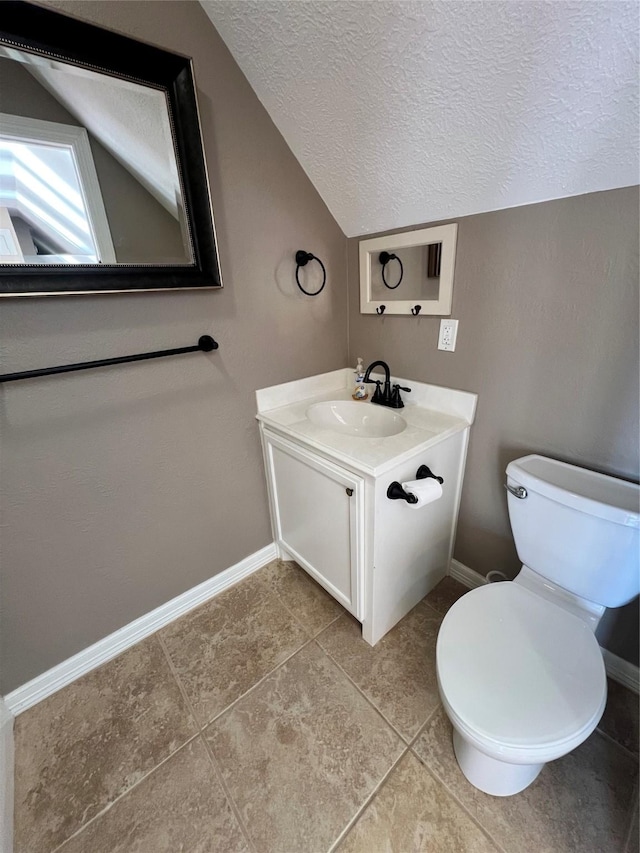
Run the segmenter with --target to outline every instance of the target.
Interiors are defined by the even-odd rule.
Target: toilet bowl
[[[452,724],[454,751],[462,772],[473,785],[488,794],[506,796],[520,792],[535,780],[545,763],[564,756],[581,744],[595,729],[604,711],[607,693],[604,663],[594,632],[605,606],[617,606],[634,598],[640,586],[638,574],[638,486],[539,456],[528,456],[507,467],[510,518],[523,568],[513,583],[488,584],[466,594],[451,607],[440,626],[436,650],[438,684],[443,706]]]
[[[606,703],[606,678],[602,655],[592,630],[583,620],[515,583],[500,583],[478,588],[463,596],[447,613],[437,639],[438,684],[443,705],[454,727],[454,746],[458,762],[470,782],[487,793],[503,797],[521,791],[535,779],[545,763],[567,754],[585,740],[597,726]]]

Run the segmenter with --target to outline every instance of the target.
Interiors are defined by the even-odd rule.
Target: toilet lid
[[[515,583],[503,582],[485,585],[466,594],[455,603],[443,620],[437,642],[437,663],[439,684],[443,699],[463,724],[478,737],[498,746],[521,748],[546,746],[572,739],[582,731],[595,727],[604,707],[606,695],[606,676],[601,652],[592,630],[581,619]]]

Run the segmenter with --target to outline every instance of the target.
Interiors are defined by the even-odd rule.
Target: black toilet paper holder
[[[418,502],[418,498],[414,495],[406,492],[398,481],[393,481],[389,486],[387,490],[387,497],[391,500],[404,500],[410,504],[414,504]],[[415,479],[423,479],[432,478],[436,480],[442,485],[444,481],[443,478],[434,474],[427,465],[421,465],[418,469]]]

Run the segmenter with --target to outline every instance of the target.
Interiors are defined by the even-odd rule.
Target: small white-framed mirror
[[[449,315],[451,311],[457,232],[457,224],[453,223],[363,240],[359,244],[360,284],[360,313],[419,315]]]

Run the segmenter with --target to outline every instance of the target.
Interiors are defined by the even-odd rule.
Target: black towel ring
[[[326,283],[326,270],[324,265],[321,260],[312,254],[303,250],[298,250],[296,253],[295,258],[297,266],[295,275],[297,284],[299,288],[305,295],[314,296],[318,295],[323,289]],[[301,266],[305,266],[310,260],[316,260],[319,264],[323,273],[323,279],[322,284],[318,290],[314,292],[307,291],[301,284],[299,278],[299,270]]]
[[[403,266],[399,257],[395,254],[391,254],[385,251],[384,251],[379,254],[379,261],[382,266],[382,279],[385,286],[389,289],[396,289],[401,283],[403,276]],[[397,283],[394,285],[390,285],[385,278],[385,266],[392,260],[396,260],[400,267],[400,276]]]

